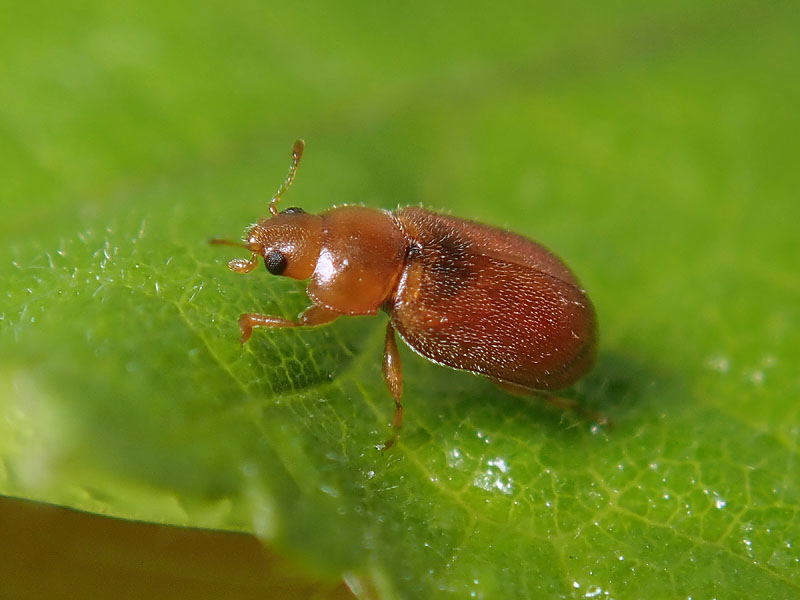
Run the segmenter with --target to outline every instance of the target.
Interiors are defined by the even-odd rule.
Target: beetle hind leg
[[[401,402],[402,390],[403,386],[402,377],[401,362],[398,349],[396,342],[395,331],[390,320],[387,324],[382,370],[384,378],[390,393],[395,403],[395,412],[392,425],[393,432],[393,436],[386,441],[381,448],[383,450],[390,448],[398,439],[400,430],[403,422],[403,406]]]
[[[490,378],[492,382],[502,389],[516,396],[524,397],[537,396],[545,400],[549,404],[563,412],[570,412],[599,425],[609,425],[608,419],[603,415],[590,410],[584,407],[577,401],[557,395],[549,391],[530,388],[517,384],[493,378]]]

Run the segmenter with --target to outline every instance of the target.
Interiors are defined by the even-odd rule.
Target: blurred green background
[[[800,593],[800,370],[799,194],[797,168],[800,133],[800,4],[741,2],[367,4],[354,2],[285,4],[231,1],[222,3],[5,3],[0,28],[0,493],[126,519],[255,534],[304,578],[299,594],[341,596],[343,579],[360,598],[477,597],[794,597]],[[258,332],[244,350],[238,346],[237,315],[248,310],[294,317],[307,303],[302,285],[256,272],[242,278],[224,268],[236,249],[206,246],[209,237],[234,238],[261,214],[288,168],[291,143],[304,137],[307,152],[286,202],[315,212],[343,202],[388,208],[414,203],[515,230],[550,246],[576,271],[597,307],[601,337],[597,368],[565,394],[610,417],[615,426],[602,429],[534,401],[508,396],[483,379],[436,367],[404,349],[406,426],[397,448],[384,454],[374,448],[387,437],[393,407],[380,375],[384,318],[356,318],[308,331]],[[250,588],[232,574],[230,594],[293,587],[277,568],[252,569]],[[117,564],[145,563],[146,532],[113,554]],[[179,582],[202,576],[193,560],[163,566]],[[28,560],[16,550],[26,528],[4,541],[4,557]],[[220,551],[219,562],[254,553],[247,543]],[[36,598],[37,583],[17,578],[14,594]],[[88,519],[79,526],[89,545],[104,521]],[[60,520],[33,521],[57,534]],[[18,507],[0,503],[7,523]]]

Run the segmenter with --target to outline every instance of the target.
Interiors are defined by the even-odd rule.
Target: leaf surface
[[[0,281],[0,492],[130,519],[254,532],[314,572],[346,576],[354,589],[373,590],[378,597],[732,597],[749,590],[761,597],[793,597],[800,591],[800,488],[798,484],[800,315],[797,234],[800,213],[795,176],[800,98],[796,10],[789,5],[654,4],[646,8],[503,8],[489,15],[468,4],[452,14],[426,5],[399,15],[377,6],[353,12],[312,3],[275,10],[236,3],[186,12],[140,2],[136,12],[87,5],[81,14],[56,13],[34,26],[35,6],[2,26],[1,119],[3,234]],[[303,285],[255,272],[244,278],[224,268],[236,249],[207,246],[209,237],[234,237],[261,214],[285,172],[292,140],[303,135],[309,147],[286,203],[317,212],[344,201],[388,208],[415,203],[519,231],[552,247],[579,274],[598,310],[601,338],[597,368],[565,394],[614,421],[604,429],[533,400],[508,396],[484,379],[438,367],[404,349],[406,426],[396,449],[381,454],[393,408],[380,374],[384,317],[346,319],[310,330],[257,331],[244,349],[238,345],[237,316],[250,310],[292,318],[308,304]]]

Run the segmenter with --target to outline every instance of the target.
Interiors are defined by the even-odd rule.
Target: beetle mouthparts
[[[232,271],[245,274],[251,272],[256,267],[258,263],[256,254],[253,254],[250,260],[242,259],[233,259],[228,262],[228,268]]]

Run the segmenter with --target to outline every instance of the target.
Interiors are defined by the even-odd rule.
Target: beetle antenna
[[[208,239],[208,243],[212,245],[224,245],[240,247],[247,249],[250,247],[242,243],[227,240],[223,239],[214,238],[209,240]]]
[[[277,205],[282,195],[291,185],[295,177],[300,160],[302,156],[305,144],[302,139],[298,139],[294,144],[292,148],[292,163],[286,178],[275,195],[271,199],[269,206],[269,211],[272,216],[278,215]]]

